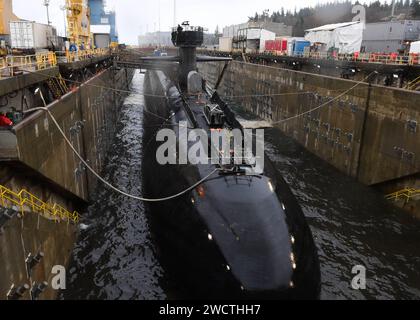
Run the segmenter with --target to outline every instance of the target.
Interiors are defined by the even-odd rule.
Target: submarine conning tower
[[[190,26],[188,21],[187,21],[172,29],[172,41],[175,46],[179,48],[179,57],[180,61],[179,78],[180,85],[182,89],[186,89],[188,85],[188,76],[191,71],[197,71],[197,61],[196,48],[202,45],[204,40],[204,29],[201,27],[196,27]]]

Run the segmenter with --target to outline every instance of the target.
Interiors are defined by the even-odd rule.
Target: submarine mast
[[[201,27],[194,27],[190,26],[188,21],[187,21],[173,28],[172,33],[172,41],[175,46],[179,48],[179,80],[181,89],[184,90],[188,87],[188,76],[191,71],[197,71],[197,47],[199,47],[203,44],[204,38],[204,29]]]

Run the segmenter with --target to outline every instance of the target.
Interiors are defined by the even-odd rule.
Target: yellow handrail
[[[75,51],[66,51],[66,59],[68,63],[78,61],[82,61],[91,58],[110,54],[110,52],[108,48],[100,48],[96,49],[91,49]]]
[[[47,216],[53,217],[57,221],[63,220],[72,221],[75,223],[78,223],[80,219],[78,212],[76,210],[72,213],[57,204],[46,203],[23,188],[19,193],[13,191],[4,186],[0,185],[0,198],[1,204],[5,209],[9,205],[18,207],[23,216],[26,208],[30,210],[35,213],[43,214]]]
[[[57,60],[55,52],[46,52],[44,53],[39,53],[34,55],[18,56],[8,56],[0,60],[0,77],[13,77],[17,71],[32,71],[43,70],[47,68],[53,67],[57,65]]]
[[[306,58],[321,59],[340,60],[345,61],[364,62],[384,64],[405,65],[416,65],[420,64],[420,58],[418,54],[411,54],[403,56],[392,54],[367,53],[349,54],[342,54],[340,53],[335,56],[333,56],[326,52],[305,52],[302,56]],[[286,51],[265,51],[269,53],[276,55],[287,55]]]
[[[399,191],[386,195],[385,199],[386,198],[388,200],[392,200],[396,201],[401,200],[403,199],[407,201],[407,202],[415,197],[420,196],[420,189],[408,188],[406,188]]]

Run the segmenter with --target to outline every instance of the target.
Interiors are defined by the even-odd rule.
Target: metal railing
[[[409,83],[408,84],[406,87],[406,89],[411,90],[415,90],[419,85],[420,87],[420,76],[418,77]]]
[[[406,65],[420,65],[420,60],[418,54],[412,54],[404,56],[393,54],[364,53],[354,54],[341,54],[333,55],[326,52],[308,52],[303,55],[305,58],[322,59],[326,59],[342,61],[364,62],[373,63],[387,64]]]
[[[376,63],[386,64],[409,65],[420,65],[420,58],[419,54],[412,54],[404,56],[393,54],[364,53],[354,54],[338,54],[334,55],[330,53],[326,52],[306,52],[300,55],[294,55],[300,57],[316,59],[323,59],[343,61],[363,62]],[[269,50],[264,52],[274,55],[283,56],[287,56],[287,52],[283,51],[277,51]]]
[[[110,49],[108,48],[100,48],[96,49],[91,49],[75,51],[71,51],[61,52],[65,58],[65,62],[69,63],[74,62],[81,61],[92,58],[97,57],[108,55],[110,54]]]
[[[5,208],[12,206],[16,206],[23,216],[26,210],[30,210],[34,213],[42,214],[48,217],[53,218],[56,222],[60,222],[62,220],[67,220],[67,222],[71,222],[78,223],[80,218],[78,212],[75,211],[72,213],[68,211],[60,205],[47,203],[43,201],[29,192],[24,189],[17,193],[9,189],[4,186],[0,185],[0,197],[1,205]]]
[[[404,200],[407,202],[411,200],[420,196],[420,189],[408,188],[406,188],[404,189],[385,196],[387,197],[384,197],[388,200],[392,200],[396,201],[400,200]]]
[[[46,69],[57,65],[57,60],[56,56],[54,52],[46,52],[44,53],[39,53],[34,55],[18,56],[8,56],[0,59],[0,78],[11,77],[15,76],[19,73],[27,71],[34,71]]]

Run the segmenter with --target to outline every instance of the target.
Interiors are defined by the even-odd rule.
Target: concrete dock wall
[[[67,267],[76,236],[76,228],[73,224],[59,223],[46,219],[34,213],[26,213],[23,217],[19,218],[16,214],[5,226],[0,234],[0,300],[6,299],[6,295],[12,284],[18,287],[25,284],[31,285],[31,282],[41,283],[45,281],[49,286],[46,290],[40,297],[40,299],[53,299],[57,296],[58,292],[52,288],[52,281],[55,274],[52,273],[54,266],[60,266]],[[43,251],[44,257],[38,265],[34,267],[30,278],[28,277],[26,269],[25,260],[29,253],[35,255]],[[21,299],[30,299],[29,290]],[[0,216],[4,213],[4,209],[0,208]]]
[[[116,93],[108,88],[127,89],[132,79],[132,73],[125,70],[116,71],[109,69],[96,76],[78,88],[67,94],[50,105],[48,107],[76,149],[89,163],[96,171],[100,172],[115,129],[115,124],[117,120],[119,107],[125,95]],[[49,116],[45,112],[40,111],[27,118],[15,128],[17,140],[17,160],[81,199],[88,201],[89,195],[93,192],[96,182],[86,170],[81,162],[66,143]]]
[[[374,185],[401,178],[412,176],[420,171],[420,93],[401,89],[366,84],[361,84],[332,103],[325,104],[330,100],[356,85],[358,82],[308,73],[233,61],[229,66],[224,76],[219,92],[226,98],[230,98],[261,118],[274,122],[284,132],[306,147],[307,149],[345,173],[368,185]],[[210,85],[214,85],[223,67],[223,63],[199,63],[199,69]],[[306,112],[307,114],[285,122],[280,121]],[[323,104],[327,105],[312,112],[307,112]]]
[[[83,210],[92,195],[98,181],[87,171],[66,143],[49,116],[44,111],[39,111],[26,118],[14,128],[16,132],[6,130],[0,131],[0,184],[16,192],[24,189],[37,196],[45,202],[56,203],[70,211],[76,210],[83,215]],[[53,277],[52,268],[57,265],[66,267],[77,236],[77,226],[66,221],[55,222],[49,217],[42,214],[32,212],[26,207],[23,216],[15,214],[12,219],[5,222],[3,213],[10,210],[5,210],[0,203],[0,300],[6,299],[6,294],[12,284],[19,286],[33,282],[39,283],[45,281],[49,284],[49,288],[41,295],[40,299],[55,299],[58,292],[51,287]],[[129,88],[133,75],[133,71],[123,69],[117,70],[109,69],[100,73],[79,87],[52,103],[48,107],[74,146],[97,172],[101,173],[107,152],[112,145],[120,108]],[[33,270],[33,275],[29,278],[26,271],[25,259],[30,252],[34,255],[41,251],[46,255]],[[22,298],[30,299],[28,291]],[[108,88],[115,88],[123,91],[116,92]]]

